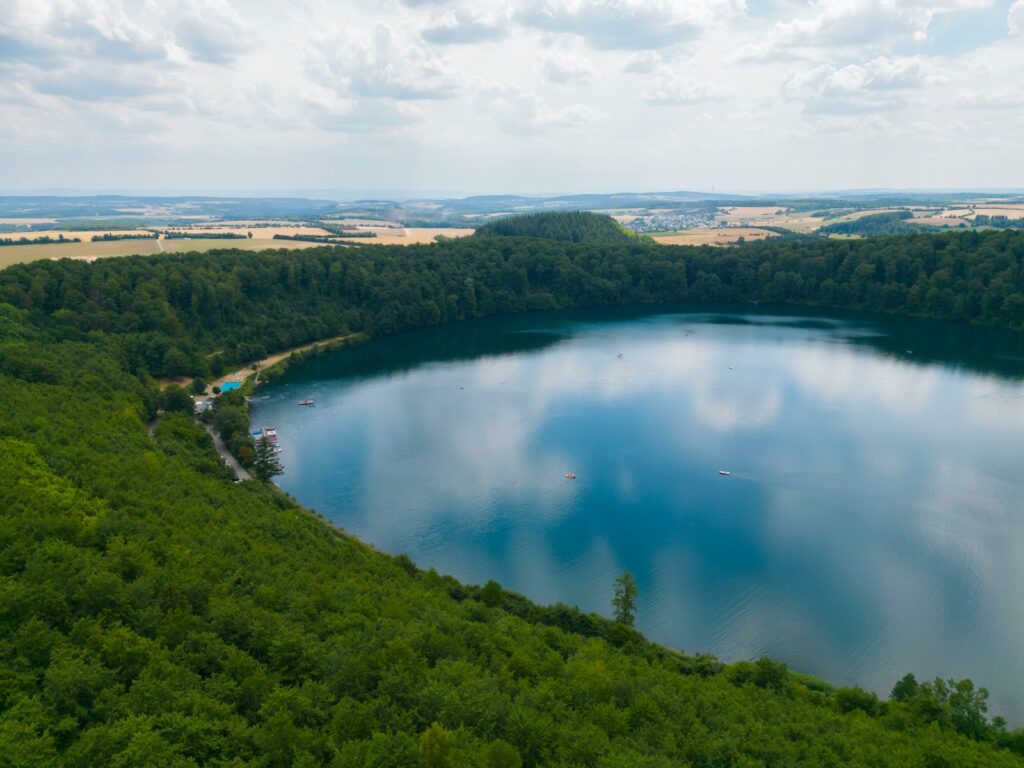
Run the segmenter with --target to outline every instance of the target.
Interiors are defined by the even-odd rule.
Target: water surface
[[[562,601],[608,615],[613,579],[625,569],[634,572],[640,589],[638,627],[654,640],[685,649],[712,652],[727,660],[771,656],[838,684],[859,683],[885,694],[904,672],[972,678],[992,690],[992,710],[1024,721],[1024,502],[1024,346],[1019,335],[930,322],[747,307],[584,310],[494,319],[412,332],[331,354],[293,369],[257,395],[253,423],[278,427],[286,470],[280,486],[366,541],[474,584],[493,579],[540,602]],[[315,409],[296,405],[304,397],[315,397]]]

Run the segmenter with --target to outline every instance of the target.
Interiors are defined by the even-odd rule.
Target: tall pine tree
[[[268,437],[263,436],[256,442],[255,451],[255,458],[252,468],[252,472],[260,481],[267,482],[273,477],[283,473],[283,468],[275,452],[273,443]]]

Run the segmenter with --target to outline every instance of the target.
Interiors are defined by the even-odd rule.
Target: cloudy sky
[[[490,0],[486,3],[454,0],[0,0],[0,190],[83,189],[251,190],[370,189],[461,193],[653,190],[803,190],[881,187],[1024,187],[1024,0]]]

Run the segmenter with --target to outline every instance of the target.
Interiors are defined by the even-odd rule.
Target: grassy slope
[[[274,491],[226,483],[201,429],[175,416],[150,439],[142,422],[144,389],[96,346],[37,339],[20,317],[0,311],[0,748],[8,766],[384,765],[517,765],[601,766],[822,766],[1021,766],[1017,758],[916,720],[901,706],[875,718],[858,711],[842,715],[832,697],[792,681],[759,682],[731,672],[700,677],[688,661],[624,635],[618,649],[606,641],[529,623],[472,598],[455,581],[413,569],[342,534]]]

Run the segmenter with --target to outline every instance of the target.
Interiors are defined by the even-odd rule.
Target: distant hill
[[[282,197],[272,198],[262,197],[158,196],[115,195],[36,195],[0,196],[0,218],[54,218],[62,221],[104,219],[142,219],[156,221],[173,221],[183,218],[207,217],[211,220],[286,217],[307,217],[320,216],[338,211],[338,204],[330,200]]]
[[[869,236],[903,234],[909,234],[922,231],[924,227],[913,223],[913,214],[909,211],[894,211],[863,216],[857,219],[835,223],[821,227],[819,231],[822,234],[840,234]]]
[[[500,219],[488,223],[478,228],[475,234],[479,237],[533,237],[577,243],[620,243],[632,241],[636,236],[622,228],[615,220],[608,216],[590,212],[589,211],[537,213]]]

